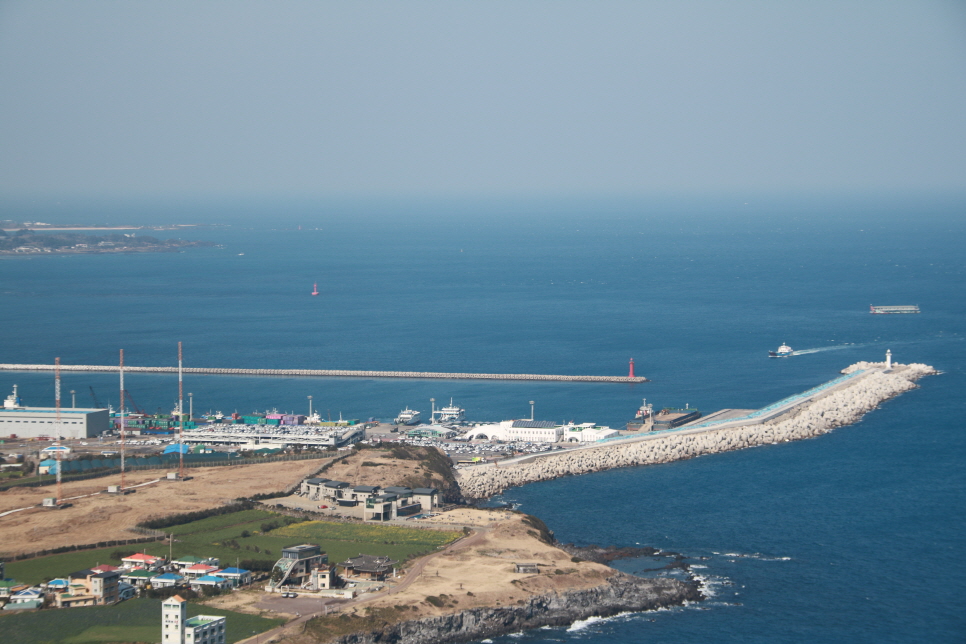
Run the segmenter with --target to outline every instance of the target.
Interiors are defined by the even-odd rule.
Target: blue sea
[[[1,218],[61,222],[207,225],[151,234],[213,240],[222,246],[158,254],[0,258],[0,363],[114,364],[122,347],[129,365],[176,365],[178,340],[184,342],[186,366],[309,368],[626,375],[630,357],[649,383],[621,384],[216,377],[187,376],[195,411],[308,410],[308,395],[323,415],[390,419],[406,406],[428,413],[431,398],[464,406],[472,419],[492,421],[527,416],[533,399],[538,419],[624,425],[644,399],[658,407],[757,408],[833,378],[853,361],[882,359],[889,348],[898,362],[927,362],[943,372],[846,427],[819,438],[657,466],[628,468],[509,489],[500,499],[544,519],[560,540],[586,545],[653,546],[684,555],[714,594],[706,603],[679,609],[618,617],[503,637],[500,643],[707,642],[962,642],[966,637],[966,473],[966,376],[966,208],[962,199],[708,199],[603,200],[243,201],[4,203]],[[178,397],[175,377],[129,374],[125,383],[139,407],[169,411]],[[105,374],[66,373],[62,389],[76,392],[78,406],[90,406],[92,390],[101,403],[118,404],[118,378]],[[48,374],[0,372],[0,395],[17,383],[27,405],[53,405],[53,378]],[[921,315],[870,316],[869,305],[919,304]],[[642,559],[617,562],[627,572],[661,576],[661,560]],[[784,341],[804,354],[771,361],[765,355]]]

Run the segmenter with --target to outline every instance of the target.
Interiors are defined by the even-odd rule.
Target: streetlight
[[[308,394],[307,399],[308,397],[309,409],[309,417],[313,416],[312,415],[312,404],[313,396]]]
[[[530,420],[533,421],[534,419],[534,407],[535,401],[531,400],[529,403],[531,407],[531,416]]]

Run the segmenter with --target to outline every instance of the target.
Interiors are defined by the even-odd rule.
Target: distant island
[[[170,252],[191,247],[207,247],[216,246],[215,242],[178,239],[162,240],[150,235],[139,235],[135,233],[118,233],[100,236],[82,233],[59,231],[54,233],[50,227],[43,232],[24,228],[14,231],[0,230],[0,254],[6,255],[25,254],[73,254]],[[85,228],[89,230],[98,228]]]

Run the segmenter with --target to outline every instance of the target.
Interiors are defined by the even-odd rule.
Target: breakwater
[[[648,382],[645,377],[577,375],[466,373],[399,371],[311,369],[257,369],[189,367],[182,370],[186,374],[304,377],[396,378],[419,379],[470,380],[513,380],[536,381],[634,383]],[[91,372],[110,372],[117,373],[120,368],[116,365],[62,365],[60,371]],[[0,371],[55,371],[55,365],[21,364],[0,364]],[[153,373],[176,374],[178,367],[151,367],[125,366],[125,373]]]
[[[617,572],[604,585],[582,590],[569,591],[532,597],[518,606],[474,608],[435,617],[400,622],[369,631],[345,635],[333,640],[333,644],[449,644],[474,641],[546,626],[566,626],[583,619],[616,615],[623,612],[635,612],[665,608],[703,599],[697,583],[668,579],[643,579]],[[314,634],[311,623],[307,627],[308,634]]]
[[[810,395],[790,398],[760,410],[768,412],[717,424],[686,426],[665,432],[642,435],[598,445],[497,463],[464,467],[457,471],[457,480],[466,498],[486,498],[512,487],[533,482],[621,467],[662,463],[762,445],[814,437],[854,422],[886,400],[916,387],[915,381],[924,376],[937,373],[932,367],[920,364],[894,365],[888,370],[885,364],[860,362],[843,370],[843,374],[853,376],[812,389]]]

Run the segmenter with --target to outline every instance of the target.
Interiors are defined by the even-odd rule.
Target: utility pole
[[[58,356],[55,360],[55,392],[56,414],[56,423],[58,435],[57,446],[61,447],[60,434],[62,430],[61,417],[61,391],[60,368],[60,359]],[[57,476],[56,480],[57,484],[56,503],[60,505],[62,497],[62,487],[61,483],[62,467],[62,452],[59,448],[57,451]]]
[[[182,342],[178,341],[178,377],[179,399],[178,409],[179,415],[179,480],[184,481],[184,448],[183,435],[184,425],[183,402],[183,377],[182,354]]]
[[[125,402],[124,371],[124,350],[120,349],[119,375],[120,379],[120,409],[119,407],[120,420],[119,425],[121,437],[121,477],[120,490],[123,495],[125,479],[125,413],[124,406]]]

